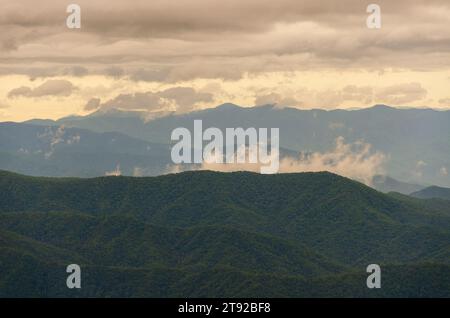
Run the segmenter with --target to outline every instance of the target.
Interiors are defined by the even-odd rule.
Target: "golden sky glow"
[[[367,29],[365,21],[368,15],[365,1],[316,1],[282,0],[276,2],[263,0],[230,1],[202,0],[160,1],[135,1],[131,7],[129,1],[77,1],[82,10],[82,28],[70,31],[65,25],[65,4],[59,1],[43,0],[38,9],[31,0],[16,1],[5,0],[0,13],[0,121],[19,121],[35,118],[58,118],[72,114],[85,114],[100,108],[142,109],[150,112],[169,111],[186,112],[230,102],[245,106],[275,103],[284,106],[327,109],[365,107],[380,103],[396,106],[450,108],[450,3],[446,1],[378,1],[382,12],[382,28],[378,30]]]

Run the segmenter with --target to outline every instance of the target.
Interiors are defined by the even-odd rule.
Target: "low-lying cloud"
[[[111,171],[107,171],[105,172],[105,176],[121,176],[122,174],[121,167],[120,169],[120,164],[118,164],[115,169]]]
[[[48,149],[44,153],[45,158],[48,159],[54,154],[56,148],[59,144],[63,144],[70,145],[77,144],[80,142],[81,138],[79,134],[67,134],[67,132],[64,125],[57,127],[46,127],[43,133],[38,134],[38,138],[44,142],[48,143]]]
[[[368,185],[372,184],[373,176],[385,173],[384,166],[387,160],[387,156],[380,152],[373,152],[370,144],[360,141],[353,143],[346,143],[342,136],[336,139],[334,148],[327,152],[301,153],[296,157],[286,156],[280,159],[279,173],[318,172],[323,171],[327,171],[362,182]],[[260,164],[239,164],[235,163],[231,164],[204,163],[200,166],[194,166],[172,165],[167,168],[167,173],[176,173],[188,170],[209,170],[225,172],[244,171],[260,172]]]

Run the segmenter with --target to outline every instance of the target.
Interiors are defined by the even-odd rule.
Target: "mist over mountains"
[[[329,0],[181,0],[95,0],[64,1],[48,0],[0,0],[0,298],[51,298],[45,302],[54,308],[53,298],[144,298],[145,314],[187,312],[208,316],[223,312],[248,312],[282,316],[277,310],[291,307],[300,314],[306,303],[323,308],[309,298],[322,298],[333,311],[343,303],[328,298],[364,298],[360,314],[373,313],[376,304],[366,298],[450,298],[450,17],[450,0],[343,1]],[[78,303],[59,311],[62,315],[82,310]],[[11,300],[14,309],[29,308]],[[107,303],[115,311],[117,301]],[[279,301],[270,298],[294,298]]]
[[[33,175],[86,176],[103,175],[119,166],[124,175],[133,175],[133,171],[139,171],[139,175],[155,175],[167,172],[167,166],[171,164],[170,155],[170,136],[173,129],[180,127],[192,129],[194,119],[202,119],[204,128],[215,127],[222,129],[232,127],[279,128],[281,153],[288,154],[294,159],[294,170],[284,172],[307,171],[318,166],[323,170],[327,170],[359,180],[363,179],[370,180],[379,175],[384,175],[404,183],[423,187],[430,185],[450,187],[448,172],[450,161],[450,111],[438,111],[430,109],[399,109],[382,105],[360,110],[304,110],[266,106],[246,108],[231,104],[225,104],[215,108],[183,114],[170,113],[153,119],[143,112],[129,112],[113,109],[99,111],[87,116],[71,116],[56,121],[37,119],[16,125],[13,130],[10,123],[0,123],[1,134],[0,139],[1,146],[0,168]],[[84,134],[88,134],[75,145],[55,146],[54,158],[42,159],[38,166],[44,166],[53,159],[54,172],[44,169],[28,169],[27,164],[27,154],[46,149],[36,149],[40,144],[32,141],[40,131],[27,125],[46,127],[63,127],[70,134],[72,129],[82,129]],[[315,153],[320,164],[300,162],[296,156],[299,152],[310,155]],[[62,154],[70,167],[87,162],[99,168],[68,169],[58,159]],[[110,148],[84,146],[88,137]],[[89,152],[90,159],[72,160],[70,156],[87,156]],[[115,137],[104,133],[116,133]],[[37,147],[29,147],[30,141]],[[99,160],[102,155],[106,161]],[[114,149],[111,140],[115,140]],[[412,187],[413,192],[419,189]]]
[[[77,128],[67,128],[63,125],[41,126],[17,123],[0,123],[0,165],[3,169],[35,175],[48,176],[66,176],[89,177],[106,175],[110,174],[141,175],[156,175],[164,171],[170,159],[170,149],[168,145],[157,144],[130,137],[121,133],[112,132],[98,133],[89,130]]]
[[[447,170],[450,160],[444,153],[449,147],[449,112],[426,109],[398,109],[382,106],[359,110],[301,110],[268,106],[245,108],[227,104],[216,108],[185,114],[170,114],[151,119],[144,113],[115,110],[65,118],[55,121],[37,119],[22,123],[0,122],[0,169],[32,175],[69,178],[30,177],[0,170],[0,272],[0,296],[11,297],[449,297],[450,259],[450,205]],[[202,119],[204,127],[280,128],[280,173],[273,175],[239,172],[190,171],[176,174],[167,174],[177,167],[171,161],[171,131],[179,127],[193,128],[194,119]],[[75,294],[65,287],[65,266],[72,262],[83,267],[83,288]],[[383,289],[371,290],[365,286],[366,266],[373,263],[383,267]],[[182,166],[179,171],[200,168]],[[77,177],[117,176],[89,179]],[[366,183],[388,195],[377,191],[360,182]]]

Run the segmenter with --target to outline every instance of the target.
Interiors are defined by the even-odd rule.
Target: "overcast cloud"
[[[76,0],[81,7],[81,29],[67,29],[66,1],[40,0],[38,6],[34,0],[3,0],[0,15],[0,96],[9,106],[10,118],[25,118],[30,110],[23,99],[46,96],[71,97],[58,113],[41,115],[51,118],[70,113],[80,113],[114,105],[126,108],[183,112],[227,102],[248,105],[272,103],[307,108],[365,107],[379,102],[399,106],[424,105],[435,107],[447,107],[450,96],[447,92],[450,61],[450,0],[379,0],[383,20],[381,29],[373,30],[366,27],[368,1],[357,0],[226,0],[138,0],[132,1]],[[222,86],[218,91],[203,90],[209,83]]]
[[[176,1],[156,0],[119,1],[76,1],[82,7],[82,29],[70,30],[65,27],[65,2],[41,0],[38,7],[32,0],[13,1],[3,0],[0,15],[0,62],[3,72],[29,73],[31,77],[67,74],[82,76],[93,72],[115,77],[126,75],[135,80],[162,81],[175,81],[197,77],[208,78],[236,78],[246,72],[286,71],[298,68],[359,66],[364,67],[414,67],[414,62],[421,67],[436,68],[449,63],[450,37],[450,2],[441,0],[426,1],[418,0],[376,1],[382,8],[382,30],[367,30],[365,23],[367,2],[355,0],[327,1],[281,0],[277,1],[259,0],[180,0]],[[29,60],[37,65],[30,69]],[[49,70],[49,64],[59,66]],[[119,65],[112,67],[106,63]]]

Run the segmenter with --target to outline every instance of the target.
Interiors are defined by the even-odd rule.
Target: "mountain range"
[[[167,149],[172,144],[170,137],[172,130],[178,127],[193,128],[193,119],[202,119],[204,128],[215,127],[222,129],[230,127],[280,128],[280,145],[285,153],[321,153],[326,154],[336,148],[336,141],[340,138],[350,145],[360,143],[371,146],[371,153],[382,153],[385,159],[381,167],[384,171],[383,175],[403,183],[414,185],[450,187],[450,179],[448,175],[450,164],[450,111],[440,111],[429,109],[400,109],[382,105],[378,105],[371,108],[355,110],[303,110],[291,108],[279,108],[271,105],[247,108],[229,104],[224,104],[215,108],[183,114],[170,113],[160,117],[151,118],[147,113],[112,109],[99,111],[86,116],[70,116],[55,121],[51,120],[34,119],[21,124],[26,126],[25,131],[29,125],[58,128],[63,126],[66,130],[74,128],[102,135],[97,138],[114,138],[104,133],[114,133],[133,138],[133,144],[137,145],[138,141],[161,146],[163,151],[156,150],[143,154],[151,156],[144,164],[136,158],[110,157],[109,163],[94,171],[83,173],[57,166],[53,175],[49,170],[41,169],[41,175],[76,176],[99,176],[119,165],[126,175],[132,175],[135,168],[144,175],[153,175],[167,172],[164,166],[170,162]],[[18,160],[17,155],[19,150],[31,151],[22,146],[23,142],[17,142],[13,148],[4,148],[5,133],[19,134],[19,132],[3,131],[0,136],[2,153],[0,157],[0,168],[37,176],[36,171],[23,167],[24,155]],[[136,149],[123,150],[133,157]],[[141,155],[147,145],[136,151]],[[126,145],[118,144],[118,150]],[[0,127],[12,124],[2,123]],[[96,158],[89,161],[95,164]],[[85,139],[81,139],[80,144],[84,143]],[[11,149],[5,153],[4,149]],[[413,192],[419,188],[412,188]]]
[[[263,175],[246,172],[224,173],[200,171],[152,177],[51,178],[26,176],[0,171],[0,296],[7,297],[450,297],[450,201],[433,199],[423,200],[396,193],[384,194],[360,183],[328,172]],[[70,290],[65,285],[67,264],[79,264],[82,269],[82,289]],[[373,290],[366,287],[366,266],[378,263],[382,269],[382,288]]]
[[[437,199],[450,200],[450,189],[448,188],[439,187],[435,186],[431,186],[416,192],[411,193],[411,196],[423,199]]]
[[[19,123],[6,122],[8,123],[0,123],[0,165],[2,169],[40,176],[69,176],[88,177],[101,176],[107,174],[144,175],[155,175],[163,173],[170,162],[170,149],[169,145],[153,143],[130,137],[121,133],[111,132],[97,133],[89,130],[61,125],[57,126],[41,126]]]

